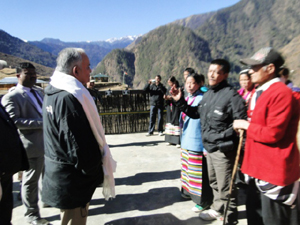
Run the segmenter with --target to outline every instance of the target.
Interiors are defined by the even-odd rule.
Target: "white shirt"
[[[28,95],[35,105],[37,110],[42,114],[42,109],[39,104],[36,98],[30,90],[32,89],[30,88],[22,86],[24,85],[18,84],[17,84],[16,88],[21,89]],[[37,92],[37,96],[42,103],[43,101],[43,100]]]
[[[273,84],[277,82],[280,82],[280,80],[277,76],[276,78],[274,78],[265,83],[257,88],[251,99],[250,110],[254,110],[256,104],[256,100],[257,92],[260,91],[265,91]]]

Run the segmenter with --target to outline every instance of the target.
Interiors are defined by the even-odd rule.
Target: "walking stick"
[[[225,209],[223,220],[223,225],[225,225],[226,221],[227,213],[229,205],[232,192],[234,182],[236,173],[237,171],[238,163],[240,155],[240,153],[242,146],[244,131],[245,130],[240,130],[239,135],[239,143],[237,151],[237,155],[236,156],[234,165],[231,178],[230,186],[227,203]]]

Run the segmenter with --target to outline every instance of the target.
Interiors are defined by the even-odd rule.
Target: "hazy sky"
[[[46,37],[57,38],[63,41],[90,41],[105,40],[109,38],[117,38],[129,35],[137,35],[146,33],[160,26],[192,15],[215,11],[219,9],[233,5],[240,0],[105,0],[81,0],[83,1],[74,0],[2,0],[0,14],[0,28],[11,35],[21,39],[30,41],[41,40]]]

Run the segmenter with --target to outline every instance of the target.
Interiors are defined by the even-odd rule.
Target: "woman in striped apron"
[[[182,127],[181,144],[181,167],[182,197],[187,198],[191,198],[196,205],[191,209],[196,212],[200,212],[206,209],[211,205],[213,197],[211,189],[209,185],[206,160],[205,155],[205,150],[202,143],[200,119],[194,119],[190,118],[182,112],[180,118],[180,123]],[[202,99],[203,95],[207,90],[207,88],[203,86],[204,82],[204,75],[199,75],[195,73],[189,75],[186,81],[186,88],[189,94],[186,100],[190,106],[197,106]]]

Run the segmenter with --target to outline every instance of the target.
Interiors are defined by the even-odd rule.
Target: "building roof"
[[[91,77],[96,78],[108,77],[108,75],[102,74],[100,73]]]
[[[18,81],[17,77],[6,77],[0,80],[0,84],[17,84],[18,82]],[[48,82],[41,80],[37,79],[36,83],[48,83]]]

